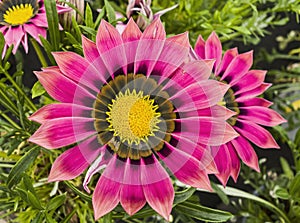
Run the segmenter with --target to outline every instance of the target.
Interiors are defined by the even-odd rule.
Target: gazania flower
[[[219,173],[216,175],[222,184],[225,186],[230,175],[236,182],[240,169],[240,159],[247,165],[259,172],[258,158],[251,144],[252,143],[262,148],[280,148],[272,136],[263,126],[275,126],[286,121],[280,115],[269,107],[272,103],[258,96],[264,92],[272,84],[264,83],[266,71],[260,70],[250,70],[252,63],[252,51],[241,54],[239,54],[236,48],[230,49],[222,56],[222,45],[217,35],[213,32],[205,42],[200,35],[195,46],[196,57],[202,59],[215,59],[215,63],[213,67],[213,73],[218,81],[231,85],[226,93],[222,101],[222,105],[236,114],[228,119],[228,123],[238,132],[240,136],[225,144],[217,148],[213,148],[214,158]]]
[[[46,15],[46,13],[43,0],[2,0],[0,3],[0,30],[4,35],[6,43],[4,52],[6,48],[13,44],[14,46],[13,53],[15,54],[21,42],[27,54],[28,51],[28,39],[27,34],[31,35],[32,37],[40,43],[39,34],[45,38],[46,38],[47,29],[48,25]],[[69,11],[70,9],[57,5],[58,13],[63,13]]]
[[[133,215],[147,203],[167,220],[169,218],[174,197],[172,182],[164,166],[179,180],[191,186],[210,189],[210,184],[207,174],[216,172],[210,152],[205,146],[220,145],[236,137],[236,132],[225,122],[227,114],[222,106],[217,105],[228,88],[225,84],[207,79],[211,73],[212,61],[198,61],[187,63],[190,48],[187,33],[168,38],[159,19],[156,20],[142,33],[132,18],[127,25],[122,35],[108,23],[102,20],[97,34],[95,43],[84,37],[82,41],[83,45],[84,58],[72,52],[59,52],[54,54],[58,66],[47,68],[35,74],[50,95],[60,103],[51,104],[42,108],[29,118],[42,124],[39,129],[28,140],[48,149],[53,149],[75,144],[56,159],[50,172],[49,181],[69,180],[79,176],[89,165],[84,182],[84,187],[89,191],[87,185],[94,174],[100,171],[101,175],[93,193],[93,205],[96,219],[113,210],[119,202],[128,214]]]

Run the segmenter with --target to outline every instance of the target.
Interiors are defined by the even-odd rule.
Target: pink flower
[[[215,63],[213,67],[213,73],[218,81],[231,85],[226,93],[221,103],[228,109],[235,114],[226,121],[238,132],[240,136],[225,144],[220,147],[212,147],[215,162],[219,173],[216,175],[222,184],[225,186],[230,175],[236,182],[240,169],[240,159],[247,165],[259,172],[258,158],[251,144],[252,143],[262,148],[280,148],[270,133],[261,126],[275,126],[286,121],[280,115],[269,107],[272,103],[258,96],[264,92],[272,84],[264,83],[266,71],[260,70],[250,70],[252,63],[252,51],[241,54],[239,54],[236,48],[230,49],[222,56],[222,45],[217,35],[213,32],[205,42],[200,35],[195,45],[195,53],[194,57],[202,59],[215,59]]]
[[[13,54],[15,54],[21,42],[27,54],[28,51],[28,40],[27,33],[40,43],[39,34],[45,38],[46,36],[48,26],[44,4],[44,0],[2,0],[0,3],[0,30],[3,34],[6,42],[4,52],[5,52],[8,46],[14,45]],[[63,13],[71,10],[57,4],[58,13]]]
[[[215,146],[225,143],[238,135],[226,121],[226,109],[217,104],[223,97],[228,88],[226,84],[207,79],[211,73],[212,61],[196,61],[187,63],[190,47],[187,33],[167,38],[161,21],[157,19],[142,33],[135,22],[131,18],[122,35],[111,25],[105,21],[101,22],[96,38],[96,43],[84,37],[82,38],[84,58],[72,52],[58,52],[54,54],[58,66],[46,68],[36,74],[42,84],[50,95],[60,103],[50,104],[42,108],[29,118],[42,124],[39,129],[28,140],[48,149],[53,149],[75,144],[56,159],[50,172],[49,181],[70,180],[80,175],[88,166],[83,186],[89,192],[87,185],[94,173],[102,172],[93,194],[93,205],[96,219],[113,210],[119,202],[127,213],[133,215],[147,203],[167,220],[171,212],[174,196],[174,191],[170,177],[164,167],[165,166],[183,183],[200,188],[211,189],[208,174],[216,171],[214,163],[207,146]]]

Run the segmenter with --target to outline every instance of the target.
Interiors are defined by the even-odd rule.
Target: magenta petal
[[[268,107],[272,105],[273,103],[263,98],[250,98],[243,100],[239,100],[239,107],[244,107],[255,106],[259,106]]]
[[[160,18],[157,18],[148,26],[147,27],[144,31],[141,38],[144,39],[158,39],[163,40],[167,37],[166,36],[165,30],[161,21]]]
[[[100,55],[96,45],[93,41],[89,40],[88,38],[83,35],[82,36],[82,44],[84,55],[85,58],[91,63],[92,63],[96,60],[100,58]]]
[[[39,14],[35,15],[34,20],[32,20],[30,21],[34,21],[34,25],[37,26],[46,28],[48,27],[47,16],[46,18],[46,13],[37,13]]]
[[[42,72],[34,72],[38,78],[41,83],[49,94],[55,99],[61,102],[70,103],[76,103],[83,104],[88,100],[95,100],[95,96],[92,95],[84,89],[58,71],[48,69]]]
[[[212,69],[214,62],[213,60],[195,60],[197,61],[192,61],[184,65],[183,70],[186,72],[197,81],[206,80],[208,79],[211,74]]]
[[[251,121],[256,123],[259,124],[267,126],[275,126],[285,122],[287,121],[275,111],[271,109],[265,107],[259,106],[250,106],[252,107],[244,108],[240,108],[240,113],[239,118]]]
[[[259,86],[249,91],[241,93],[241,94],[236,95],[236,101],[238,102],[242,102],[248,99],[253,98],[261,94],[269,88],[272,84],[264,83]]]
[[[230,142],[226,144],[227,146],[228,151],[230,155],[231,160],[230,165],[231,163],[231,171],[230,175],[231,175],[235,182],[237,182],[237,180],[240,170],[240,160],[238,156],[236,151],[231,143],[232,142]]]
[[[65,118],[52,119],[47,121],[39,127],[39,128],[29,139],[29,141],[48,149],[58,148],[69,145],[76,142],[80,141],[96,133],[94,126],[94,119],[90,118],[78,118],[69,117]]]
[[[29,120],[37,122],[42,124],[43,123],[48,120],[65,117],[90,117],[91,115],[91,110],[93,109],[86,107],[82,106],[73,104],[62,103],[59,103],[55,104],[49,104],[43,107],[37,111],[29,117],[28,118]]]
[[[233,80],[231,81],[231,85],[235,91],[235,94],[237,94],[245,92],[253,89],[261,85],[265,79],[266,71],[260,70],[250,70],[249,72],[244,75],[241,79],[237,79],[236,81]]]
[[[259,172],[260,171],[259,168],[258,159],[256,154],[252,146],[251,145],[244,137],[240,136],[233,140],[231,142],[239,156],[245,164],[257,171]]]
[[[97,144],[96,136],[95,136],[70,149],[69,149],[59,156],[52,165],[52,167],[48,178],[48,182],[67,180],[73,179],[81,174],[90,164],[97,156],[99,154],[99,150],[96,148],[91,148],[91,143],[95,140]]]
[[[234,127],[240,134],[258,146],[262,148],[279,148],[278,144],[276,142],[270,133],[262,127],[250,121],[242,120],[238,119],[238,121]]]
[[[145,197],[149,205],[157,212],[167,220],[168,220],[171,212],[174,198],[174,190],[170,179],[167,173],[160,164],[154,156],[146,158],[147,160],[142,159],[141,170],[141,180]]]
[[[195,118],[190,118],[175,120],[180,123],[180,132],[176,132],[172,133],[180,137],[184,137],[190,139],[195,142],[200,142],[201,144],[214,146],[218,146],[227,142],[233,139],[238,136],[238,135],[230,125],[226,123],[226,121],[222,119],[209,118],[203,117],[193,117]]]
[[[10,26],[9,27],[4,35],[5,39],[7,45],[10,46],[13,44],[14,46],[13,50],[13,54],[15,54],[18,49],[19,46],[25,34],[23,30],[22,26],[18,26],[14,27]]]
[[[229,65],[232,61],[238,54],[237,48],[232,48],[234,49],[230,49],[226,51],[221,62],[217,71],[216,74],[217,75],[223,74],[225,72]]]
[[[39,27],[35,25],[33,24],[35,23],[28,23],[30,24],[25,24],[23,25],[24,29],[24,31],[31,35],[35,40],[41,44],[41,42],[39,36],[40,35],[45,38],[46,38],[47,30],[45,28]]]
[[[219,65],[222,57],[222,46],[220,41],[218,37],[215,32],[212,32],[210,36],[208,38],[205,45],[205,59],[214,59],[216,60],[214,65],[214,69],[215,71],[217,67],[218,68]]]
[[[199,58],[203,59],[207,59],[205,53],[205,42],[201,35],[199,35],[195,45],[195,49],[194,49]]]
[[[134,21],[133,18],[130,18],[129,21],[126,26],[122,34],[122,38],[124,42],[128,42],[135,41],[140,39],[142,35],[142,33],[137,25]]]
[[[84,58],[77,54],[73,52],[54,52],[53,55],[61,71],[64,75],[72,80],[77,83],[84,85],[98,93],[100,87],[102,87],[105,82],[105,79],[101,78],[101,74],[98,73],[97,69],[93,66]],[[97,83],[96,85],[94,84]]]
[[[113,210],[117,205],[120,199],[120,191],[123,179],[124,173],[124,169],[125,165],[124,162],[119,160],[116,155],[113,155],[105,170],[101,176],[96,186],[95,190],[93,194],[92,201],[94,210],[94,214],[95,220],[99,219],[99,218]]]
[[[214,160],[218,170],[218,173],[214,175],[216,175],[216,176],[222,184],[224,186],[226,186],[228,180],[231,172],[231,158],[226,144],[225,144],[218,147],[211,147],[212,149],[212,153],[214,157]]]
[[[146,199],[144,195],[143,188],[141,182],[141,169],[139,164],[131,163],[132,162],[128,159],[125,166],[124,180],[120,193],[120,200],[121,204],[124,209],[129,215],[133,215],[134,214],[142,208],[146,203]]]
[[[211,188],[209,179],[204,166],[192,156],[185,153],[175,148],[171,145],[169,143],[165,143],[166,147],[159,151],[158,154],[162,160],[172,172],[176,177],[177,179],[186,184],[194,187],[201,188],[208,190],[212,190]]]
[[[251,51],[249,52],[237,55],[231,62],[225,71],[221,78],[221,80],[225,80],[229,82],[230,86],[232,81],[237,81],[245,75],[249,70],[252,65],[253,61],[253,52]]]

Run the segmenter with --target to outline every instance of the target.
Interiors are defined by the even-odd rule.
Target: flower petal
[[[218,37],[215,32],[212,32],[208,38],[205,45],[205,59],[215,59],[214,70],[215,71],[218,67],[220,63],[222,56],[222,46],[220,41]]]
[[[157,212],[161,215],[168,221],[171,211],[174,198],[174,190],[170,179],[167,173],[160,164],[154,156],[142,159],[141,168],[141,180],[145,197],[149,205]]]
[[[124,172],[124,168],[125,162],[118,160],[116,155],[113,155],[112,159],[108,164],[105,170],[101,176],[96,186],[95,190],[93,194],[92,201],[94,210],[94,214],[95,220],[99,219],[99,218],[113,210],[117,205],[120,199],[120,190],[122,183]]]
[[[234,127],[241,135],[249,140],[258,146],[262,148],[279,148],[278,144],[276,142],[270,133],[262,127],[250,121],[242,120],[239,119]]]
[[[40,39],[39,36],[41,36],[45,38],[46,38],[47,34],[47,30],[44,28],[36,26],[34,23],[28,23],[30,24],[25,24],[23,25],[24,29],[24,31],[31,35],[35,40],[41,44],[42,44]]]
[[[244,163],[258,172],[260,172],[259,168],[258,159],[258,158],[253,148],[249,142],[242,136],[241,136],[231,141],[231,142],[237,153]]]
[[[237,48],[232,48],[234,49],[230,49],[226,51],[220,64],[218,69],[216,73],[216,75],[222,76],[228,67],[229,65],[232,61],[238,54]]]
[[[29,141],[39,145],[45,148],[50,149],[63,147],[82,140],[96,133],[94,126],[94,119],[90,118],[80,118],[69,117],[63,118],[53,119],[49,120],[40,126],[38,130],[29,138]]]
[[[195,49],[194,49],[199,58],[204,59],[208,59],[206,58],[205,47],[205,42],[202,36],[200,35],[199,35],[195,45]]]
[[[19,46],[23,38],[26,34],[23,29],[22,26],[9,26],[9,27],[6,32],[4,36],[5,37],[5,41],[8,46],[14,45],[13,52],[14,55],[18,49]]]
[[[231,160],[230,165],[231,163],[231,172],[230,174],[234,181],[237,182],[237,180],[240,170],[240,160],[235,149],[234,148],[231,142],[230,142],[226,144],[227,146],[228,151],[230,155]]]
[[[57,158],[53,164],[48,178],[48,182],[67,180],[73,179],[81,174],[99,154],[99,148],[101,147],[97,141],[96,135],[85,141],[66,151]]]
[[[124,209],[129,215],[133,215],[134,214],[138,211],[146,204],[146,200],[141,182],[141,169],[140,165],[137,161],[133,161],[129,159],[128,159],[125,166],[124,180],[120,193],[120,200],[121,204]]]
[[[275,126],[285,122],[287,121],[275,111],[271,109],[265,107],[259,106],[250,106],[252,107],[244,108],[240,108],[240,111],[239,118],[251,121],[256,123],[259,124],[267,126]]]
[[[42,124],[43,123],[48,120],[65,117],[91,117],[91,108],[86,107],[74,104],[60,103],[56,103],[54,104],[49,104],[43,107],[37,111],[29,117],[28,118],[29,120],[37,122]]]
[[[250,98],[243,100],[239,100],[239,107],[243,107],[258,106],[268,107],[272,105],[273,103],[263,98]]]
[[[214,160],[217,167],[218,173],[214,175],[216,175],[216,176],[225,188],[231,172],[231,158],[226,144],[225,144],[217,147],[211,147],[213,156],[214,156]]]

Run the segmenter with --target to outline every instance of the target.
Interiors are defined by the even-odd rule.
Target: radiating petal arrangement
[[[225,121],[234,114],[219,104],[230,86],[215,80],[208,79],[212,71],[214,61],[210,60],[190,61],[190,47],[187,32],[168,38],[160,19],[156,19],[142,32],[131,18],[123,33],[119,34],[116,28],[105,21],[101,21],[95,43],[85,37],[82,38],[84,57],[71,52],[59,52],[53,54],[58,65],[35,72],[39,80],[49,94],[59,102],[45,106],[32,115],[29,119],[41,123],[40,127],[28,140],[50,150],[70,145],[74,145],[57,158],[50,172],[49,181],[57,181],[73,179],[88,169],[83,184],[85,189],[89,192],[88,184],[95,173],[102,172],[93,194],[93,203],[95,220],[113,210],[119,202],[128,214],[133,215],[147,203],[168,221],[174,198],[174,191],[169,172],[183,183],[196,187],[211,190],[208,174],[216,174],[217,170],[210,147],[215,148],[236,138],[239,134]]]
[[[3,34],[5,38],[5,48],[3,54],[4,55],[6,50],[8,46],[14,45],[13,54],[17,52],[19,45],[22,44],[26,53],[28,52],[28,35],[32,36],[37,42],[41,43],[39,36],[46,38],[47,30],[48,26],[45,8],[43,0],[17,0],[13,1],[9,0],[2,0],[0,3],[0,30]],[[57,11],[59,14],[67,12],[71,10],[71,8],[64,7],[60,5],[57,5]]]
[[[280,148],[272,136],[263,126],[276,126],[286,121],[280,115],[269,107],[272,103],[258,96],[271,85],[264,82],[266,71],[260,70],[251,70],[253,55],[252,51],[239,54],[236,48],[227,50],[222,56],[222,45],[217,35],[213,32],[206,41],[200,35],[195,45],[194,52],[191,56],[194,60],[213,59],[216,61],[213,67],[214,78],[220,82],[228,84],[230,87],[225,94],[221,104],[228,109],[236,113],[226,121],[239,133],[238,137],[217,148],[211,148],[218,171],[216,175],[222,184],[225,186],[230,176],[236,181],[240,168],[240,159],[247,165],[259,172],[258,159],[252,144],[262,148]]]

